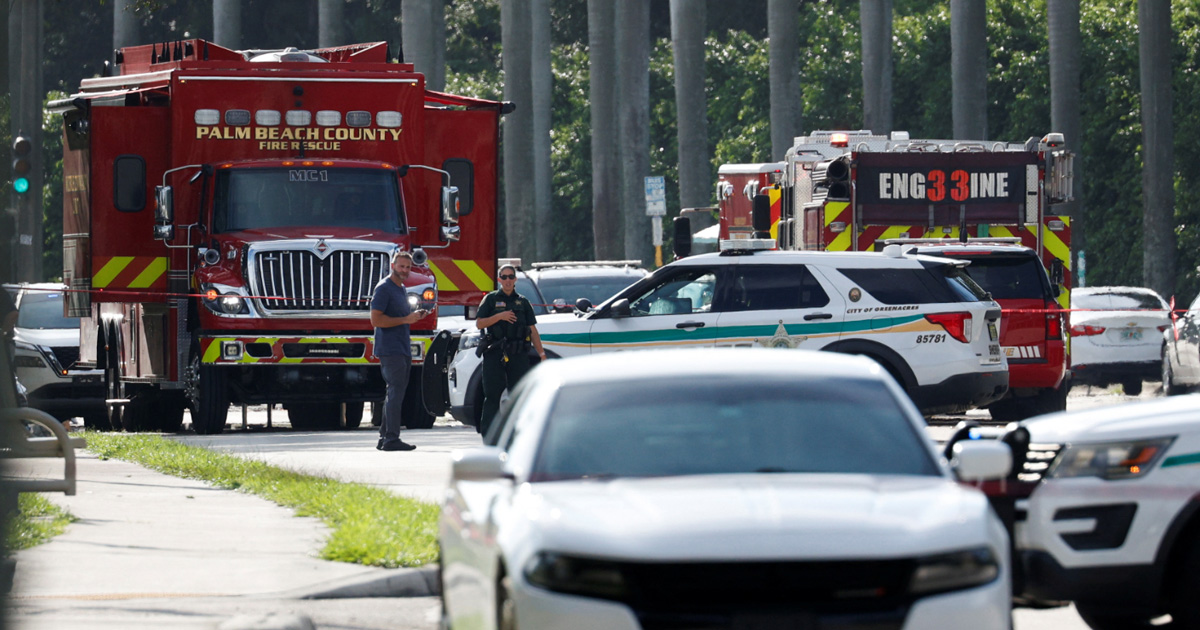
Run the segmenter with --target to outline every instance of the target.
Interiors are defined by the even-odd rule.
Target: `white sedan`
[[[958,443],[953,466],[940,457],[916,408],[886,371],[869,358],[808,351],[783,353],[767,349],[707,349],[612,353],[545,362],[524,378],[499,414],[499,445],[456,452],[440,522],[441,568],[444,626],[454,628],[772,628],[869,627],[1006,629],[1010,627],[1009,538],[983,493],[955,481],[1002,478],[1012,464],[1008,446],[991,440]]]
[[[1140,287],[1082,287],[1072,291],[1070,320],[1072,377],[1074,385],[1087,384],[1102,386],[1120,382],[1126,395],[1136,396],[1141,393],[1143,380],[1156,380],[1160,377],[1163,333],[1171,325],[1169,305],[1154,290]]]

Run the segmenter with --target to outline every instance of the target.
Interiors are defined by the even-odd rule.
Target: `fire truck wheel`
[[[98,431],[109,431],[113,429],[109,422],[108,414],[103,412],[87,413],[83,416],[83,420],[85,428]]]
[[[343,428],[350,429],[358,428],[361,424],[364,413],[364,403],[360,402],[345,403],[345,424]]]
[[[186,379],[187,405],[191,413],[193,431],[200,435],[217,434],[224,430],[230,402],[226,381],[227,377],[223,370],[201,364],[199,352],[194,350]]]
[[[124,430],[131,433],[148,431],[156,428],[157,395],[153,392],[141,392],[131,395],[130,401],[126,406],[121,417]]]
[[[116,340],[109,335],[106,340],[104,379],[106,398],[111,400],[125,398],[125,393],[124,385],[120,380],[120,368]],[[121,430],[123,424],[122,420],[124,405],[118,404],[114,405],[106,405],[107,425],[114,430]]]
[[[186,400],[179,392],[164,392],[159,394],[155,413],[158,430],[164,433],[178,433],[182,426]]]

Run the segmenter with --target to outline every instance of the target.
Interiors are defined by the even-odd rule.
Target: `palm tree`
[[[532,238],[534,198],[533,191],[533,176],[531,58],[531,23],[530,0],[501,0],[501,31],[503,51],[502,63],[504,74],[504,100],[515,104],[515,110],[504,118],[503,127],[504,207],[507,255],[533,260],[535,242]]]
[[[689,2],[685,0],[670,0],[672,42],[674,55],[680,198],[681,207],[700,207],[710,204],[711,177],[708,144],[706,97],[704,91],[705,75],[705,52],[706,8],[704,2]]]
[[[769,77],[770,83],[770,115],[771,159],[775,161],[782,160],[802,128],[802,111],[800,85],[798,69],[798,0],[768,0]]]
[[[241,22],[241,0],[213,0],[213,42],[227,48],[236,49],[241,46],[242,33]]]
[[[618,73],[617,86],[620,179],[621,183],[621,210],[624,217],[624,249],[626,258],[641,260],[645,265],[650,265],[652,249],[649,218],[645,215],[644,177],[649,174],[649,4],[648,0],[616,0],[616,48]]]
[[[553,78],[551,64],[551,36],[549,0],[532,0],[531,10],[532,46],[531,65],[531,84],[533,125],[532,130],[534,206],[535,248],[537,259],[543,261],[553,260],[553,228],[555,224],[551,214],[552,196],[551,192],[552,182],[550,154],[551,148],[551,99]]]
[[[413,64],[416,71],[425,74],[427,88],[438,90],[444,88],[444,78],[442,86],[435,85],[435,57],[433,36],[434,28],[434,5],[437,0],[403,0],[401,7],[401,41],[404,61]],[[439,6],[444,10],[443,6],[438,1]]]
[[[113,30],[113,48],[118,49],[128,46],[143,44],[140,40],[140,20],[135,12],[136,0],[116,0],[113,4],[114,15]],[[31,4],[26,1],[20,4]]]
[[[1080,107],[1080,0],[1047,0],[1051,101],[1051,131],[1063,133],[1067,148],[1075,153],[1073,191],[1075,200],[1059,206],[1062,213],[1071,216],[1071,247],[1076,254],[1086,249],[1086,216],[1082,201],[1082,155],[1083,143]],[[1074,286],[1079,286],[1077,277]]]
[[[588,0],[589,76],[589,91],[591,126],[592,208],[594,257],[602,261],[623,257],[620,204],[620,184],[617,157],[616,132],[616,86],[615,7],[611,0]]]
[[[864,127],[878,134],[890,134],[893,125],[892,103],[893,62],[891,52],[892,24],[892,0],[860,0],[860,16],[862,39],[862,71]]]
[[[987,110],[986,89],[987,67],[986,26],[986,0],[951,0],[951,61],[953,134],[955,139],[987,140]]]
[[[343,28],[344,20],[343,16],[345,0],[318,0],[318,47],[331,47],[345,44]]]
[[[1174,224],[1172,91],[1172,71],[1171,58],[1172,40],[1170,3],[1142,0],[1138,4],[1140,82],[1144,156],[1142,181],[1143,191],[1143,279],[1146,286],[1166,297],[1175,293],[1176,247]]]

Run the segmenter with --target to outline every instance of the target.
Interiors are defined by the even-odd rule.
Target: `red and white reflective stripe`
[[[1004,346],[1003,349],[1005,356],[1010,359],[1015,358],[1028,359],[1041,358],[1042,355],[1040,346]]]

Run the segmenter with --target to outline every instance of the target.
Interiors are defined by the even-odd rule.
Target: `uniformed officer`
[[[482,375],[483,397],[481,422],[477,430],[485,435],[499,407],[501,395],[506,388],[512,388],[530,368],[529,348],[531,343],[541,360],[545,360],[546,355],[536,328],[536,317],[528,299],[515,292],[516,276],[516,266],[506,264],[500,267],[498,276],[501,288],[486,295],[481,302],[475,326],[484,332],[482,343],[488,344],[483,353]]]

